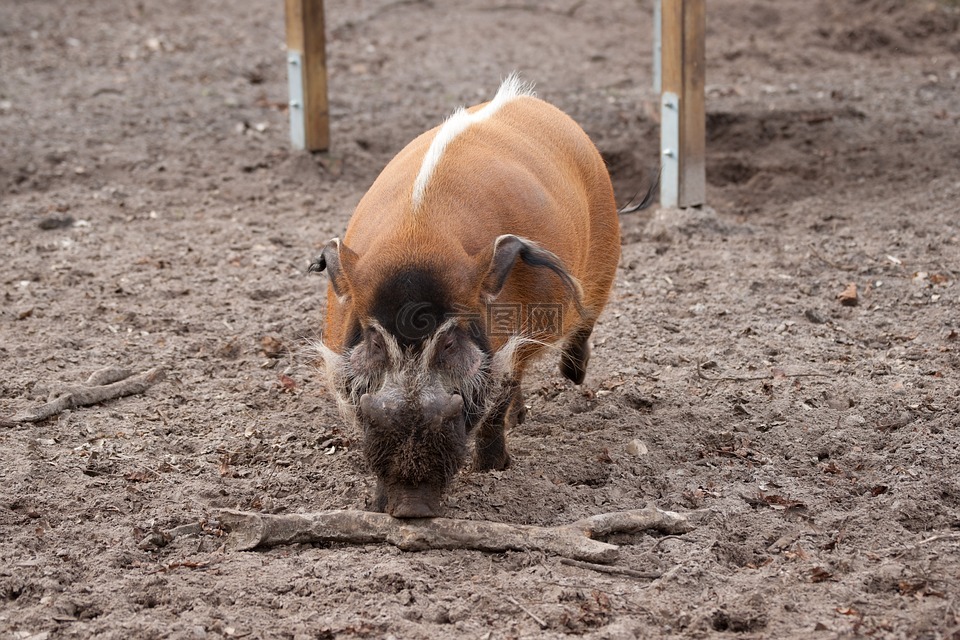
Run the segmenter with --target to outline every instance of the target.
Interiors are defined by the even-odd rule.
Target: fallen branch
[[[13,426],[18,424],[39,422],[68,410],[100,403],[122,397],[141,393],[151,386],[165,377],[165,372],[160,366],[134,376],[126,370],[109,367],[94,372],[83,385],[63,387],[57,390],[56,398],[40,406],[25,410],[15,415],[0,421],[3,426]]]
[[[769,380],[773,380],[779,377],[786,378],[817,377],[831,377],[831,374],[817,373],[797,373],[793,374],[781,373],[773,373],[756,376],[708,376],[702,372],[702,361],[697,361],[697,374],[700,379],[710,381],[724,381],[739,382]]]
[[[239,550],[298,543],[323,542],[368,543],[387,542],[403,550],[450,549],[471,549],[495,552],[511,550],[535,550],[593,563],[610,564],[617,560],[619,547],[591,538],[616,533],[634,533],[646,530],[655,530],[670,534],[686,533],[694,528],[685,515],[650,507],[645,509],[601,514],[566,525],[547,527],[444,518],[399,520],[386,514],[352,510],[331,511],[308,514],[284,514],[278,515],[222,509],[219,514],[221,527],[230,534],[227,543],[228,547]]]

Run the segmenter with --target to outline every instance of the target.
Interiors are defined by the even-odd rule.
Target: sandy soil
[[[355,435],[341,423],[307,349],[322,327],[325,279],[304,273],[318,246],[343,230],[352,208],[389,157],[460,104],[483,101],[513,68],[582,124],[607,157],[621,202],[643,187],[657,161],[656,97],[650,89],[650,3],[629,1],[450,2],[365,0],[326,3],[334,149],[315,157],[288,148],[282,2],[13,1],[0,5],[0,417],[37,405],[59,384],[76,384],[105,366],[165,367],[169,376],[146,393],[68,412],[39,424],[0,428],[0,638],[372,638],[667,637],[959,638],[960,634],[960,339],[960,135],[960,16],[955,2],[895,0],[710,0],[708,23],[708,208],[680,213],[651,211],[623,218],[623,258],[613,297],[595,333],[594,362],[583,388],[561,381],[554,362],[543,361],[526,386],[530,418],[510,436],[515,465],[504,473],[460,474],[446,504],[452,517],[550,525],[646,504],[706,514],[696,531],[678,538],[623,536],[622,566],[663,573],[654,581],[603,575],[535,553],[401,552],[389,546],[302,545],[255,552],[224,552],[214,536],[183,538],[159,549],[138,546],[147,534],[212,516],[220,506],[281,513],[364,506],[372,490]],[[854,283],[859,303],[848,307],[837,297]]]

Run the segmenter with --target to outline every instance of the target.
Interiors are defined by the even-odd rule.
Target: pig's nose
[[[387,401],[382,398],[373,396],[369,394],[363,394],[360,399],[360,412],[365,419],[376,424],[383,425],[388,424],[389,418],[390,408]]]
[[[406,519],[411,518],[434,518],[439,514],[424,501],[420,500],[408,500],[401,503],[394,507],[390,511],[390,515],[396,518]]]
[[[441,492],[435,488],[425,485],[418,486],[397,486],[391,487],[387,510],[389,514],[396,518],[430,518],[439,516],[441,511]]]
[[[442,396],[425,402],[422,408],[422,416],[426,423],[437,426],[462,414],[464,404],[461,395],[455,394]],[[389,425],[392,416],[395,418],[400,407],[397,402],[368,394],[363,394],[360,399],[359,407],[362,417],[368,422],[382,426]]]
[[[424,418],[429,422],[438,425],[462,414],[464,404],[461,396],[457,394],[453,394],[439,398],[425,404],[423,408]]]

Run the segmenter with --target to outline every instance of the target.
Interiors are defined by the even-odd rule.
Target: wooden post
[[[653,72],[652,87],[654,92],[658,94],[662,92],[662,84],[661,80],[662,66],[662,6],[662,0],[653,0],[653,32],[652,36],[653,40],[652,50],[653,64]]]
[[[330,143],[325,50],[325,33],[323,0],[285,0],[287,56],[290,97],[289,107],[291,134],[291,141],[294,147],[312,151],[328,149]]]
[[[662,66],[661,119],[661,150],[662,156],[661,207],[688,207],[705,203],[705,124],[705,37],[706,17],[705,0],[662,0],[661,15]]]

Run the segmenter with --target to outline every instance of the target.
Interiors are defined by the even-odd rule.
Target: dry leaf
[[[268,358],[275,358],[286,352],[286,347],[280,339],[269,335],[264,335],[260,341],[261,353]]]
[[[148,482],[154,480],[157,474],[151,471],[143,470],[128,473],[124,475],[124,479],[131,482]]]
[[[810,578],[811,582],[816,583],[823,582],[832,578],[833,574],[822,567],[814,567],[810,572]]]
[[[218,467],[219,475],[222,477],[227,477],[231,475],[230,466],[230,458],[229,454],[223,454],[220,458]]]
[[[857,287],[856,283],[850,283],[837,297],[841,304],[845,306],[856,306],[859,301]]]
[[[291,392],[295,390],[297,386],[297,382],[290,377],[284,374],[279,375],[279,380],[282,390],[286,392]]]

